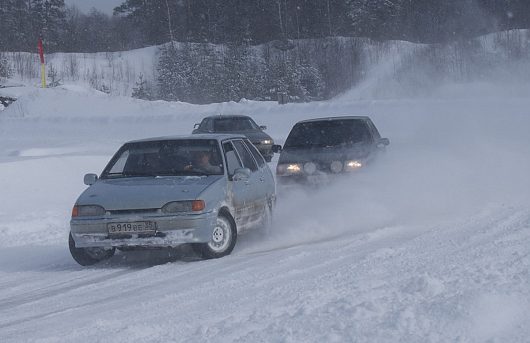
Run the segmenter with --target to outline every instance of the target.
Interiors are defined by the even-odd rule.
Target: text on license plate
[[[114,223],[110,223],[106,225],[110,234],[129,233],[150,233],[155,231],[156,227],[154,222],[145,221],[141,222],[134,222]]]

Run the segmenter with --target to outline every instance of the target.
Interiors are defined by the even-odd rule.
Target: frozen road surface
[[[31,91],[0,114],[0,342],[436,342],[524,342],[530,337],[530,154],[530,99],[509,97],[408,99],[379,101],[352,101],[346,97],[328,102],[279,106],[274,103],[247,102],[197,106],[179,103],[146,102],[63,88]],[[119,252],[110,260],[89,268],[78,266],[69,255],[67,243],[70,210],[78,194],[86,187],[81,181],[84,173],[100,172],[114,151],[127,139],[188,133],[203,116],[218,112],[251,114],[281,145],[293,123],[302,119],[335,115],[370,115],[383,135],[392,141],[387,153],[374,166],[317,192],[283,194],[278,203],[273,230],[267,234],[254,232],[242,236],[230,257],[201,262],[185,247],[171,251]]]

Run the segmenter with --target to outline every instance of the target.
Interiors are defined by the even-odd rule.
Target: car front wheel
[[[234,220],[229,215],[221,214],[218,217],[209,242],[207,243],[194,244],[193,248],[202,258],[208,259],[219,258],[230,254],[235,246],[237,239],[237,229]]]
[[[115,248],[108,249],[100,248],[79,248],[75,247],[75,242],[70,232],[69,239],[69,249],[72,256],[75,261],[79,264],[83,266],[89,266],[97,263],[103,260],[108,259],[115,254]]]

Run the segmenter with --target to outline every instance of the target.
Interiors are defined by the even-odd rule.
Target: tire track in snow
[[[88,280],[83,280],[86,278],[77,278],[74,280],[82,280],[84,281],[72,283],[71,280],[65,281],[51,285],[47,287],[40,288],[35,291],[30,291],[25,293],[17,294],[16,296],[4,301],[0,301],[0,311],[27,304],[43,299],[59,295],[74,289],[80,289],[78,288],[94,285],[100,283],[134,272],[134,270],[124,270],[95,277]]]
[[[152,281],[148,283],[141,283],[139,287],[130,288],[126,291],[120,291],[118,297],[115,292],[95,300],[90,297],[91,291],[88,295],[91,300],[85,303],[61,308],[43,313],[36,314],[13,320],[0,324],[0,329],[14,326],[31,321],[37,320],[79,309],[88,308],[101,304],[107,304],[111,300],[119,300],[125,296],[139,294],[147,294],[149,290],[159,292],[155,286],[158,284],[165,284],[169,281],[176,278],[185,278],[190,274],[201,274],[201,271],[206,268],[211,268],[211,262],[219,263],[219,259],[210,261],[203,261],[202,267],[198,267],[190,268],[178,274],[164,273],[157,270],[153,272],[157,274],[167,275],[163,278],[153,278],[145,277],[144,279]],[[4,302],[0,302],[0,311],[8,310],[59,295],[64,295],[64,292],[74,291],[87,286],[92,286],[98,284],[102,285],[101,288],[115,280],[122,275],[130,275],[153,269],[153,267],[160,267],[160,265],[151,266],[137,270],[126,270],[104,275],[93,279],[90,283],[81,282],[71,285],[54,289],[48,292],[35,293],[29,292],[17,295],[16,299]],[[170,263],[164,266],[171,268],[178,264]],[[208,277],[207,273],[202,276],[204,282]],[[82,299],[85,293],[81,293],[78,298]],[[195,278],[193,282],[198,282],[199,278]],[[194,262],[197,260],[192,260],[184,263]],[[70,282],[61,282],[60,284],[67,284]],[[128,283],[130,279],[122,281]],[[48,287],[51,288],[59,284]]]

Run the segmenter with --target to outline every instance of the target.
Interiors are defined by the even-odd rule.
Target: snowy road
[[[344,99],[324,103],[278,106],[269,102],[197,106],[159,102],[150,103],[58,90],[49,90],[20,99],[17,107],[0,113],[0,342],[145,342],[189,341],[198,342],[447,342],[523,342],[530,337],[530,232],[530,173],[529,100],[519,98],[410,100],[351,102]],[[252,233],[241,237],[232,255],[218,260],[198,261],[188,250],[119,253],[109,261],[90,268],[79,267],[70,257],[67,245],[69,210],[82,188],[82,174],[100,171],[115,149],[126,139],[186,132],[204,115],[217,112],[221,107],[226,111],[252,114],[259,124],[268,125],[271,135],[281,143],[293,122],[303,118],[341,114],[370,114],[383,135],[391,139],[391,150],[372,168],[317,193],[286,195],[280,200],[271,234]],[[65,100],[61,106],[55,104],[59,93]],[[114,117],[97,111],[105,107]]]

